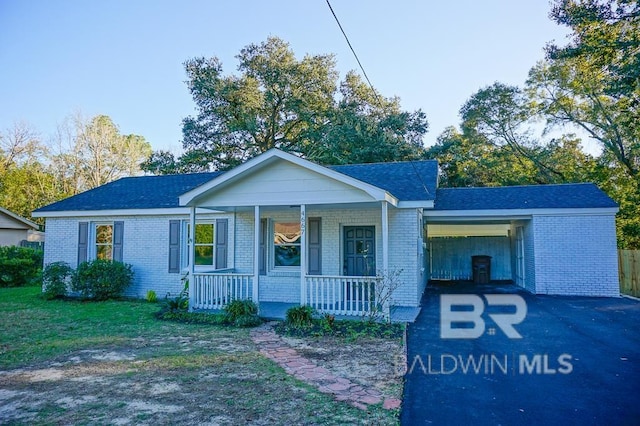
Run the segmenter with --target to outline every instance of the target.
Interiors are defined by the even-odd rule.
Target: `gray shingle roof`
[[[179,207],[178,196],[219,176],[222,172],[203,173],[157,176],[148,176],[124,178],[35,210],[37,212],[136,209],[163,208]],[[435,195],[437,172],[437,161],[419,161],[412,164],[407,162],[350,165],[330,167],[331,169],[388,191],[401,200],[433,200]],[[420,173],[429,193],[427,193],[417,177],[416,172]]]
[[[329,166],[333,170],[385,190],[402,201],[422,201],[435,200],[435,210],[535,209],[540,208],[582,208],[617,207],[616,203],[594,184],[578,184],[469,188],[448,188],[436,189],[438,166],[435,160],[423,161]],[[169,208],[179,207],[179,196],[219,176],[223,172],[212,172],[159,176],[148,176],[124,178],[38,209],[36,212],[84,211],[103,210]]]
[[[69,211],[112,210],[123,209],[141,209],[178,207],[178,196],[218,176],[222,172],[212,172],[210,173],[200,173],[158,176],[148,176],[123,178],[38,209],[36,212]]]
[[[593,183],[580,183],[576,184],[540,185],[501,187],[443,188],[437,190],[434,210],[483,210],[506,209],[538,209],[561,208],[600,208],[617,207],[616,203]]]
[[[438,169],[438,164],[436,160],[423,161],[379,163],[333,166],[329,168],[387,191],[402,201],[411,201],[434,200],[436,192]]]

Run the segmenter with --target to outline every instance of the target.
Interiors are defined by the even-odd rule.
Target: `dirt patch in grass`
[[[336,401],[287,375],[278,367],[255,351],[248,351],[224,354],[170,355],[147,358],[133,348],[121,348],[121,351],[108,350],[108,357],[96,357],[96,351],[75,353],[67,360],[61,359],[52,364],[0,372],[0,423],[9,422],[36,424],[42,423],[129,424],[195,424],[206,423],[228,425],[253,424],[395,424],[396,418],[376,408],[367,413]],[[113,356],[116,353],[127,353],[126,357]]]
[[[258,352],[247,330],[219,326],[169,323],[155,319],[156,306],[137,302],[80,303],[59,301],[45,302],[38,298],[39,291],[27,289],[0,289],[0,424],[212,424],[227,425],[314,424],[331,425],[354,424],[397,424],[397,413],[371,405],[366,412],[341,402],[286,374],[284,370]],[[316,362],[359,383],[371,383],[391,396],[399,396],[401,378],[396,377],[395,385],[385,385],[389,355],[400,342],[385,346],[384,340],[344,342],[307,338],[291,340],[291,344]],[[373,361],[372,357],[383,357],[388,360]]]
[[[343,338],[329,336],[300,338],[283,336],[283,339],[301,355],[328,369],[335,374],[366,387],[374,388],[380,391],[386,396],[401,399],[402,394],[404,359],[404,351],[401,341],[376,338],[360,338],[355,341],[348,341]]]

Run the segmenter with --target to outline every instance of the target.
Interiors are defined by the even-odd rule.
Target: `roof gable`
[[[318,203],[345,202],[355,202],[387,200],[396,205],[398,201],[383,189],[352,177],[276,149],[272,149],[254,158],[226,173],[180,196],[180,205],[238,206],[260,204],[280,205],[309,203],[314,201]],[[237,196],[229,196],[232,191],[238,192]]]
[[[0,228],[7,229],[30,229],[39,230],[39,225],[23,217],[4,208],[0,207]]]

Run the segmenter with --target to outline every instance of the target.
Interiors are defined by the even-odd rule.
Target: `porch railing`
[[[240,299],[252,299],[251,295],[253,276],[249,274],[223,273],[194,273],[192,276],[192,292],[191,309],[221,309],[233,300]]]
[[[306,304],[321,312],[332,314],[351,316],[361,316],[369,314],[375,310],[388,317],[388,307],[382,305],[379,297],[382,283],[382,277],[372,276],[305,276],[306,293]]]

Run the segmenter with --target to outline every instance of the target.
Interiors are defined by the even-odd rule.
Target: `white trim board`
[[[89,210],[83,211],[77,210],[67,211],[37,212],[31,213],[33,217],[57,218],[62,217],[84,217],[107,216],[147,216],[170,215],[189,215],[190,209],[186,207],[180,207],[178,208],[167,208],[145,209],[128,209],[106,210]],[[197,208],[197,214],[228,214],[228,212],[219,211],[207,209],[203,209]]]
[[[439,211],[427,210],[423,210],[423,216],[427,218],[450,219],[458,219],[467,220],[476,218],[481,219],[503,218],[516,219],[526,219],[532,216],[568,216],[591,215],[615,215],[618,211],[618,207],[611,207],[609,208],[556,208],[534,209],[506,209],[484,210],[443,210]]]

